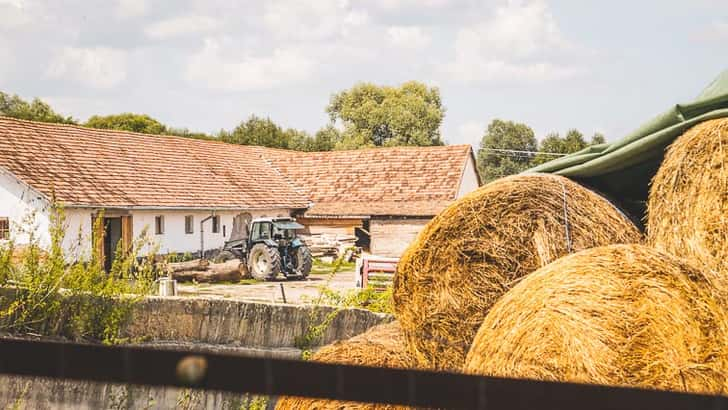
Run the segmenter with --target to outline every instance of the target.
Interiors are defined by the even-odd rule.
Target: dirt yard
[[[197,296],[217,298],[228,298],[238,300],[284,303],[281,286],[285,292],[286,302],[296,304],[313,302],[318,297],[322,286],[338,292],[344,292],[354,289],[354,268],[348,267],[338,272],[332,276],[328,273],[312,273],[306,281],[289,281],[282,279],[271,282],[261,282],[253,280],[244,280],[239,283],[205,284],[182,283],[178,285],[179,296]]]

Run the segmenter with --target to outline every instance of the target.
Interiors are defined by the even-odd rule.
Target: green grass
[[[334,270],[336,266],[336,261],[330,263],[324,262],[318,259],[314,259],[312,267],[310,274],[319,275],[331,274]],[[338,269],[339,272],[344,271],[351,271],[355,269],[355,262],[354,261],[350,262],[342,262]]]

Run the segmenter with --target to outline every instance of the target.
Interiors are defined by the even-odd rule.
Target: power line
[[[561,157],[569,154],[561,153],[544,152],[538,151],[514,150],[507,149],[487,148],[480,148],[480,150],[502,153],[518,154],[527,155],[546,155],[550,156]]]

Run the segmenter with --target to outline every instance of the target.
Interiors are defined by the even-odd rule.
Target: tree
[[[65,117],[55,112],[48,104],[35,97],[30,104],[16,95],[9,95],[0,91],[0,115],[21,119],[45,122],[56,123],[76,124],[76,122],[71,116]]]
[[[442,122],[444,115],[439,89],[435,87],[428,87],[424,84],[412,81],[403,84],[399,87],[379,86],[369,83],[357,84],[352,88],[333,95],[326,109],[332,122],[341,121],[344,127],[343,135],[336,145],[336,149],[345,149],[378,146],[390,146],[411,145],[422,146],[443,145],[439,128]]]
[[[165,134],[196,139],[211,140],[215,140],[216,138],[212,136],[205,133],[199,132],[193,132],[186,128],[181,128],[167,127]]]
[[[498,178],[520,172],[530,167],[532,159],[537,148],[537,141],[533,130],[525,124],[495,119],[489,124],[481,141],[478,153],[478,166],[481,177],[485,183]]]
[[[276,124],[269,118],[262,118],[252,114],[247,120],[242,122],[230,132],[223,131],[220,136],[223,141],[236,144],[245,145],[255,145],[269,147],[284,148],[288,148],[287,136],[285,136],[281,127]]]
[[[556,133],[552,133],[548,135],[541,142],[539,149],[540,154],[535,157],[533,161],[533,166],[541,164],[557,158],[559,156],[550,154],[568,154],[577,152],[591,145],[601,144],[605,142],[604,136],[599,133],[595,133],[589,143],[585,141],[582,133],[575,129],[568,130],[566,136],[562,138]]]
[[[598,132],[592,136],[590,143],[590,145],[596,145],[603,144],[607,141],[606,140],[603,134],[602,134]]]
[[[102,116],[94,115],[88,119],[84,126],[102,129],[107,129],[128,131],[151,134],[165,134],[167,130],[165,125],[145,114],[122,113],[120,114]]]
[[[337,143],[341,141],[342,137],[341,132],[336,128],[330,124],[322,128],[317,131],[313,139],[311,148],[313,148],[308,151],[329,151],[334,149]]]

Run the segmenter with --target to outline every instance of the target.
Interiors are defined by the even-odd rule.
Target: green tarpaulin
[[[692,126],[700,122],[721,117],[728,117],[728,70],[726,70],[701,93],[695,101],[685,104],[679,104],[644,124],[633,132],[616,142],[592,146],[580,151],[540,165],[525,172],[552,173],[565,176],[602,193],[618,205],[638,221],[644,218],[650,181],[657,171],[669,144]]]

